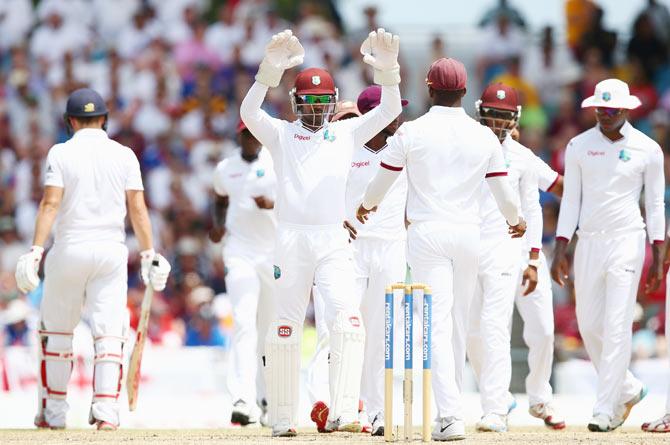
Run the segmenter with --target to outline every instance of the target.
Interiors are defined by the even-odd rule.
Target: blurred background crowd
[[[403,31],[381,22],[375,6],[362,7],[363,27],[350,28],[344,19],[338,0],[0,0],[0,305],[4,345],[33,343],[41,288],[26,297],[18,293],[13,276],[17,258],[29,249],[37,206],[41,195],[45,156],[50,146],[67,138],[61,117],[69,92],[84,85],[98,90],[107,101],[110,110],[108,134],[133,149],[140,161],[158,249],[170,259],[174,269],[167,290],[154,299],[149,336],[155,342],[167,345],[225,345],[233,322],[225,294],[225,264],[221,257],[221,246],[209,242],[212,173],[218,161],[238,150],[235,138],[239,104],[250,85],[270,35],[289,27],[299,36],[306,50],[305,66],[324,66],[334,75],[342,99],[354,99],[372,80],[371,72],[364,67],[357,48],[368,31],[382,25],[403,36]],[[654,138],[670,156],[670,13],[665,5],[648,0],[626,29],[607,29],[604,10],[593,0],[561,0],[566,27],[531,27],[513,1],[482,0],[484,12],[475,27],[477,38],[468,43],[469,97],[473,103],[485,84],[498,80],[516,88],[522,95],[521,140],[562,174],[564,149],[569,139],[595,124],[593,112],[580,110],[580,100],[591,95],[596,82],[612,76],[625,80],[644,105],[631,114],[631,123]],[[409,49],[404,40],[401,55],[404,94],[411,100],[404,119],[424,113],[428,98],[422,84],[430,60],[451,54],[447,33],[424,30],[429,45]],[[663,355],[664,291],[641,297],[636,321],[635,356],[642,358]],[[557,358],[584,357],[575,320],[572,289],[555,288]],[[129,306],[132,326],[136,324],[143,290],[138,279],[137,245],[129,232]],[[296,72],[285,73],[282,86],[270,92],[265,108],[275,116],[293,119],[287,94]],[[543,193],[545,246],[550,259],[559,203]]]

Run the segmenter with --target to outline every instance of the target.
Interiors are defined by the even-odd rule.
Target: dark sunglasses
[[[617,108],[612,108],[598,107],[595,112],[599,115],[605,115],[609,117],[613,117],[617,116],[621,114],[622,110]]]
[[[304,103],[312,105],[315,104],[328,104],[332,103],[333,95],[301,95],[297,97]]]

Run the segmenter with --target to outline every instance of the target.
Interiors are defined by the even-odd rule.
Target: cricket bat
[[[136,407],[137,403],[138,392],[141,374],[141,363],[147,332],[151,306],[154,290],[150,284],[146,287],[141,307],[141,313],[137,329],[135,344],[130,358],[126,384],[129,407],[129,411],[134,411]]]

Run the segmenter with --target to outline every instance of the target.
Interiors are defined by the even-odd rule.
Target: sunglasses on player
[[[622,111],[622,109],[616,108],[611,108],[600,107],[596,108],[596,114],[603,116],[614,117],[618,116]]]
[[[296,97],[298,97],[303,103],[311,105],[318,104],[329,104],[333,102],[334,95],[300,95]]]

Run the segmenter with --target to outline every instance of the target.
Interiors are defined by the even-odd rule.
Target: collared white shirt
[[[468,116],[462,108],[434,106],[427,113],[413,121],[405,122],[388,142],[381,165],[392,170],[400,170],[407,164],[408,188],[407,217],[411,223],[425,221],[439,221],[476,224],[480,223],[479,202],[485,177],[507,175],[500,143],[491,130]]]
[[[309,130],[299,121],[289,122],[271,117],[260,108],[268,88],[255,81],[241,105],[241,117],[251,132],[271,152],[278,181],[276,209],[279,222],[297,225],[342,225],[346,218],[345,199],[347,177],[350,171],[354,147],[361,146],[382,130],[400,114],[401,109],[399,86],[382,86],[382,99],[379,106],[362,116],[330,123],[316,131]]]
[[[110,139],[104,131],[99,129],[81,129],[67,142],[54,145],[48,152],[45,179],[45,186],[62,187],[64,191],[55,226],[55,243],[97,242],[102,241],[125,242],[126,190],[144,190],[138,161],[131,149]]]
[[[529,248],[539,250],[542,246],[542,211],[539,201],[537,163],[537,158],[531,150],[523,146],[508,135],[501,145],[510,184],[517,200],[521,206],[521,213],[526,220],[527,224],[526,242]],[[496,203],[487,183],[482,189],[480,211],[482,219],[481,232],[481,238],[483,242],[509,238],[508,226]]]
[[[357,229],[357,238],[375,238],[391,240],[402,239],[406,237],[405,219],[405,209],[407,197],[407,174],[403,171],[387,192],[385,198],[379,205],[377,211],[371,213],[365,224],[361,224],[356,218],[356,212],[363,199],[367,187],[380,167],[380,162],[387,147],[386,146],[376,152],[364,145],[355,150],[347,181],[346,194],[346,202],[347,220]]]
[[[663,153],[658,144],[626,122],[621,130],[622,138],[616,141],[609,140],[597,126],[582,133],[571,140],[566,149],[564,187],[558,223],[557,236],[569,240],[578,226],[581,233],[607,233],[645,228],[639,203],[643,187],[645,200],[646,226],[650,241],[663,241],[665,229]]]
[[[259,209],[253,197],[264,196],[274,200],[276,193],[276,178],[270,153],[263,147],[257,159],[251,162],[244,160],[239,153],[225,159],[218,164],[214,173],[213,187],[218,196],[229,196],[229,204],[226,217],[226,227],[227,235],[241,241],[251,249],[267,252],[274,248],[276,225],[276,218],[272,209]]]

